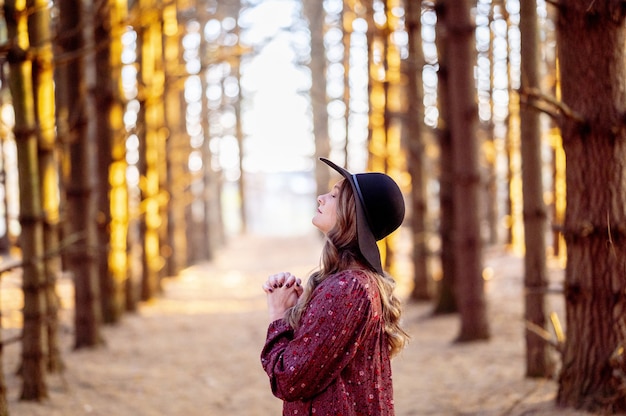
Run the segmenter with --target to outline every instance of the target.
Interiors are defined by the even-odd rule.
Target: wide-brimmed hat
[[[358,242],[361,253],[367,261],[378,273],[383,274],[380,253],[376,241],[380,240],[392,233],[402,224],[405,213],[405,206],[402,192],[394,180],[385,173],[373,172],[353,174],[342,168],[326,158],[319,159],[341,174],[350,184],[353,190],[356,207],[357,232]]]

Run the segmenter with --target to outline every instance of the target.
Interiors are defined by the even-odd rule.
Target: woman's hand
[[[288,272],[284,272],[269,276],[267,281],[263,285],[263,290],[266,292],[270,319],[272,321],[283,318],[285,311],[295,305],[303,290],[300,279]]]

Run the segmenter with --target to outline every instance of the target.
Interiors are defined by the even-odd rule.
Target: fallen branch
[[[534,333],[544,340],[547,344],[553,347],[560,352],[561,350],[561,344],[557,341],[553,339],[551,334],[546,330],[542,327],[534,323],[529,321],[525,321],[526,328],[530,331]]]

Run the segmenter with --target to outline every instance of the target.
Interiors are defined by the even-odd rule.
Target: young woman
[[[402,194],[396,183],[387,175],[380,173],[363,173],[354,175],[326,159],[320,159],[344,176],[329,192],[318,197],[318,211],[311,222],[327,236],[319,270],[311,274],[304,289],[299,279],[287,272],[271,275],[262,287],[267,294],[270,322],[266,342],[261,355],[261,362],[269,377],[273,395],[283,400],[283,415],[348,416],[394,415],[393,395],[390,358],[403,348],[409,336],[399,327],[400,307],[398,299],[393,295],[394,281],[384,274],[376,241],[385,237],[401,225],[405,210]]]

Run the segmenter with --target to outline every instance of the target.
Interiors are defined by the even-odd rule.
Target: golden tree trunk
[[[43,262],[44,253],[43,212],[40,182],[34,94],[32,82],[32,64],[26,53],[30,46],[28,41],[26,5],[23,0],[5,2],[4,8],[9,38],[13,40],[12,47],[8,55],[10,72],[9,83],[15,115],[15,124],[14,131],[17,149],[20,201],[20,222],[22,228],[20,238],[23,261],[24,322],[23,329],[21,374],[23,378],[21,400],[40,400],[48,396],[45,380],[45,360],[47,355],[45,322],[46,316],[45,288],[46,280]]]

